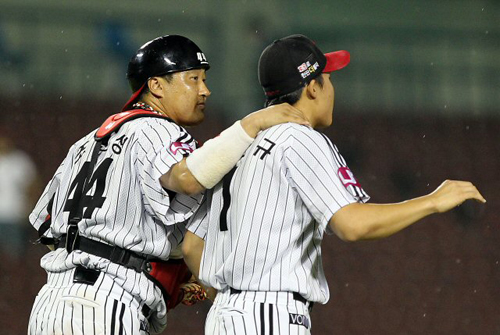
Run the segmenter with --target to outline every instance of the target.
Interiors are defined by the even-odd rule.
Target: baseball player
[[[48,280],[36,297],[29,321],[29,334],[138,334],[160,333],[166,327],[166,312],[183,300],[188,304],[204,296],[186,295],[193,286],[189,281],[190,277],[178,247],[183,238],[186,221],[200,204],[202,196],[200,192],[218,182],[237,161],[259,131],[280,122],[292,121],[307,124],[301,112],[286,104],[256,112],[237,122],[199,149],[194,139],[182,126],[199,124],[203,120],[205,104],[210,92],[204,82],[209,65],[204,54],[193,41],[181,36],[171,35],[157,38],[143,45],[130,60],[127,75],[133,94],[121,113],[110,116],[99,129],[90,133],[75,143],[47,186],[30,216],[31,223],[38,231],[41,243],[49,245],[52,250],[42,258],[41,265],[48,274]]]
[[[351,57],[345,50],[323,54],[311,40],[301,35],[293,35],[275,41],[264,50],[259,61],[259,79],[267,98],[267,105],[288,102],[303,112],[310,119],[311,127],[289,123],[275,126],[260,133],[233,170],[214,188],[206,192],[206,199],[198,211],[191,219],[182,249],[187,264],[205,285],[215,288],[218,292],[206,320],[205,334],[311,334],[310,312],[314,303],[326,303],[329,299],[329,291],[322,266],[321,245],[325,232],[333,231],[343,240],[351,241],[386,237],[433,213],[445,212],[469,199],[486,201],[471,183],[459,181],[446,181],[431,194],[396,204],[365,204],[370,198],[357,181],[335,145],[324,135],[314,129],[331,125],[334,100],[334,89],[330,79],[331,73],[347,66]]]

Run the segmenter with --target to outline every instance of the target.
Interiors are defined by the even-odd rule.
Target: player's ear
[[[319,85],[317,83],[315,79],[313,79],[307,84],[304,90],[305,90],[306,94],[309,99],[313,100],[317,98]]]
[[[157,98],[161,98],[164,96],[163,87],[165,84],[161,79],[160,77],[152,77],[148,79],[148,87],[150,92]]]

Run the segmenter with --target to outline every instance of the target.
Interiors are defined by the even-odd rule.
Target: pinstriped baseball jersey
[[[191,197],[166,191],[160,184],[159,177],[196,148],[196,142],[186,130],[174,123],[164,119],[144,117],[125,123],[102,147],[90,179],[91,189],[84,197],[83,219],[79,222],[78,227],[81,235],[91,239],[164,260],[168,259],[171,252],[182,240],[185,227],[184,223],[193,213],[201,201],[202,195]],[[66,233],[71,209],[71,202],[85,180],[84,166],[90,161],[93,148],[96,144],[93,131],[72,146],[68,154],[45,189],[39,201],[30,216],[30,221],[37,230],[49,213],[52,218],[52,225],[46,236],[56,238]],[[160,331],[166,324],[166,309],[160,290],[143,274],[78,250],[73,251],[69,256],[63,247],[44,255],[40,264],[48,273],[65,271],[79,265],[100,270],[112,275],[116,284],[156,311],[156,330]],[[52,197],[54,197],[51,214],[47,208]]]
[[[327,137],[311,128],[290,123],[273,127],[261,133],[239,161],[233,174],[228,174],[207,196],[199,211],[192,218],[188,226],[190,231],[205,239],[205,246],[200,267],[200,280],[217,289],[228,287],[245,291],[280,291],[297,292],[310,301],[325,303],[329,300],[329,291],[322,266],[321,251],[321,242],[330,218],[341,208],[354,202],[366,202],[369,198],[354,177],[337,149]]]

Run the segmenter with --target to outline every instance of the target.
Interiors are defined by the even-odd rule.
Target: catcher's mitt
[[[193,276],[187,283],[181,285],[180,287],[183,297],[181,301],[184,305],[190,306],[196,303],[207,299],[207,294],[203,287],[198,283]]]
[[[173,259],[166,261],[160,261],[150,262],[151,267],[145,272],[149,279],[156,283],[162,289],[166,299],[167,309],[169,311],[174,308],[180,303],[190,306],[199,301],[205,300],[207,295],[203,288],[196,281],[182,259]]]

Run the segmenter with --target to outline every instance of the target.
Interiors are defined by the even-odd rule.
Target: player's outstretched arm
[[[176,192],[190,195],[199,193],[205,189],[214,187],[237,162],[259,132],[275,125],[288,122],[292,122],[309,126],[308,120],[301,111],[286,103],[265,108],[249,115],[224,131],[217,137],[206,142],[202,148],[196,150],[187,158],[176,164],[165,174],[160,177],[160,182],[163,187]]]
[[[276,125],[284,123],[291,122],[303,125],[310,125],[309,121],[301,111],[287,103],[281,103],[283,104],[274,105],[260,110],[250,114],[241,120],[241,125],[246,132],[250,137],[255,138],[260,131],[264,130]]]
[[[425,196],[398,203],[390,204],[366,204],[354,203],[343,208],[333,215],[330,221],[330,225],[337,235],[344,240],[351,241],[367,239],[375,239],[389,236],[401,230],[423,218],[431,214],[445,212],[461,204],[465,201],[471,199],[484,203],[487,202],[472,183],[463,181],[453,181],[447,180],[440,185],[435,191]]]

